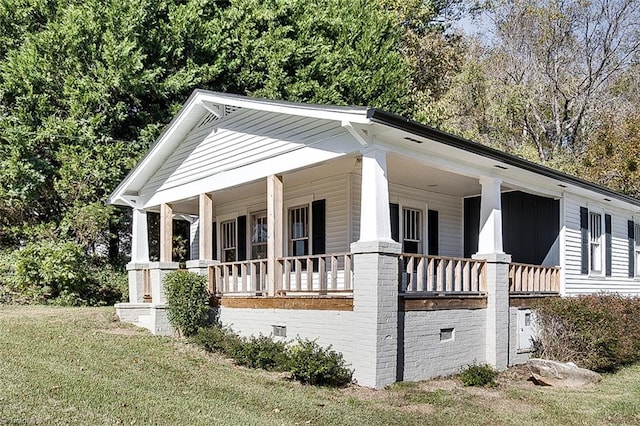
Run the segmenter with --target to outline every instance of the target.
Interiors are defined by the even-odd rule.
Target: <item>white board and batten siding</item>
[[[463,201],[460,197],[430,192],[390,182],[389,187],[389,199],[391,203],[397,203],[401,206],[418,208],[422,211],[423,219],[423,227],[427,227],[427,210],[433,210],[438,211],[439,226],[438,231],[439,256],[463,257]],[[351,204],[353,225],[352,230],[352,241],[357,241],[359,237],[361,175],[353,173],[351,178],[352,192]]]
[[[195,126],[175,150],[139,192],[149,206],[178,200],[256,180],[267,176],[301,168],[335,158],[359,149],[359,143],[336,121],[294,116],[284,117],[274,113],[239,109],[220,119],[211,121],[199,127]]]
[[[628,245],[627,222],[634,219],[632,212],[616,208],[600,203],[565,195],[563,199],[564,229],[564,258],[562,263],[564,279],[563,294],[573,295],[602,292],[615,292],[626,295],[633,295],[640,296],[640,278],[628,278]],[[581,274],[581,242],[580,207],[587,207],[590,212],[596,212],[601,214],[603,218],[605,214],[611,215],[611,224],[612,240],[611,249],[612,271],[611,276],[605,276],[604,267],[604,259],[602,265],[602,274]],[[602,240],[603,250],[605,250],[604,235],[604,226],[602,232]],[[640,218],[636,214],[635,220],[637,223]]]

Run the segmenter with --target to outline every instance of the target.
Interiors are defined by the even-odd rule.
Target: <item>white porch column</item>
[[[191,272],[197,273],[206,276],[209,280],[209,266],[218,262],[213,260],[213,238],[212,234],[213,218],[213,199],[211,194],[205,193],[199,195],[199,200],[198,219],[192,223],[191,234],[197,233],[197,241],[192,241],[192,253],[191,260],[186,263],[187,269]],[[214,282],[209,282],[210,289]]]
[[[497,253],[503,253],[502,230],[501,190],[501,180],[494,177],[486,177],[482,176],[479,180],[482,186],[481,195],[480,218],[480,228],[478,243],[478,254]]]
[[[509,264],[511,260],[511,256],[503,252],[501,196],[501,180],[494,177],[480,177],[481,186],[480,227],[478,243],[478,253],[472,257],[486,260],[485,273],[487,304],[486,312],[485,361],[498,370],[506,369],[508,365],[509,341]]]
[[[213,202],[212,195],[207,193],[199,195],[199,259],[204,260],[212,260],[213,258],[212,230],[213,214]]]
[[[268,232],[267,241],[267,260],[268,282],[268,296],[276,296],[277,286],[281,284],[282,273],[280,265],[277,259],[283,256],[283,189],[282,176],[272,175],[267,177],[267,228]]]
[[[131,259],[131,263],[149,263],[149,258],[148,231],[147,214],[145,210],[138,208],[133,208],[132,227],[132,236]]]
[[[360,237],[359,242],[374,241],[382,241],[391,242],[390,216],[389,205],[389,196],[387,175],[386,152],[378,148],[364,150],[362,157],[361,205],[360,216]]]
[[[172,262],[172,237],[173,231],[172,227],[173,213],[171,204],[161,204],[160,209],[160,262]]]

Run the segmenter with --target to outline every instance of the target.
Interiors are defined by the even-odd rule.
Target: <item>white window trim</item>
[[[217,247],[216,259],[220,259],[220,262],[224,262],[223,257],[223,242],[222,223],[227,222],[232,220],[236,220],[236,245],[237,243],[237,217],[240,215],[238,212],[228,213],[213,217],[216,224],[216,249]]]
[[[595,208],[588,206],[588,247],[588,263],[589,271],[588,276],[591,277],[601,278],[605,276],[606,268],[606,262],[605,219],[605,209]],[[600,216],[600,234],[599,238],[600,254],[600,271],[593,270],[592,260],[591,229],[592,231],[591,222],[591,214],[596,214]]]
[[[253,226],[253,220],[254,216],[259,215],[263,215],[265,219],[265,223],[268,228],[268,214],[266,209],[260,209],[258,210],[252,211],[247,215],[248,219],[248,224],[247,224],[249,228],[247,234],[248,243],[249,251],[249,256],[250,260],[254,260],[253,257],[253,247],[257,244],[252,242]],[[259,244],[267,246],[268,240],[264,242]],[[267,227],[267,233],[269,231]]]
[[[640,223],[633,217],[634,227],[634,278],[640,279]]]
[[[283,235],[285,238],[283,250],[285,256],[292,256],[290,248],[290,234],[289,211],[294,208],[307,206],[308,210],[308,242],[309,246],[308,249],[309,255],[313,255],[313,242],[312,244],[313,228],[312,203],[317,199],[312,195],[306,195],[285,200],[283,204],[283,219],[282,224],[283,228]]]
[[[393,198],[390,198],[390,202],[398,204],[399,216],[399,243],[404,247],[404,208],[419,210],[422,216],[421,221],[421,237],[422,239],[420,243],[421,247],[421,253],[418,254],[427,255],[428,253],[428,204],[423,201],[418,201],[418,200],[397,197]]]

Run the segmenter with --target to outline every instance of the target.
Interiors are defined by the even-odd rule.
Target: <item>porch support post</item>
[[[277,291],[281,286],[282,275],[281,266],[277,260],[283,256],[283,187],[282,176],[271,175],[267,177],[267,228],[268,232],[267,241],[267,260],[268,296],[275,296]]]
[[[131,263],[149,263],[149,258],[148,231],[147,214],[145,210],[138,208],[133,208],[132,227],[132,240]]]
[[[213,260],[213,237],[212,233],[213,219],[213,199],[211,194],[207,193],[199,194],[199,213],[197,223],[197,228],[198,240],[195,246],[197,253],[197,257],[192,255],[192,260],[186,262],[187,269],[191,272],[200,274],[210,279],[209,272],[209,266],[219,262]],[[214,284],[209,283],[209,289]]]
[[[212,260],[213,256],[212,247],[213,247],[212,240],[213,204],[212,195],[207,193],[199,194],[199,259],[204,260]]]
[[[353,254],[353,300],[355,320],[351,323],[354,335],[358,336],[352,343],[359,357],[351,362],[355,370],[355,378],[360,385],[376,388],[381,388],[398,380],[398,363],[404,361],[398,358],[398,341],[398,280],[399,256],[402,244],[392,241],[353,242],[350,247]]]
[[[126,267],[128,276],[129,298],[129,303],[143,303],[144,293],[144,284],[145,278],[143,270],[149,267],[149,254],[147,214],[145,210],[135,207],[132,213],[132,234],[131,261]]]
[[[486,259],[485,273],[487,304],[485,313],[486,317],[485,351],[486,363],[491,365],[498,370],[503,370],[507,368],[509,360],[509,276],[509,265],[511,261],[511,256],[503,253],[475,254],[474,259]]]
[[[371,148],[363,151],[362,160],[361,200],[360,221],[360,237],[359,242],[370,241],[384,241],[391,242],[390,216],[389,205],[389,195],[387,175],[386,152],[378,148]]]
[[[160,262],[172,262],[172,233],[173,235],[172,223],[173,217],[171,204],[160,204]]]
[[[373,147],[364,149],[362,157],[361,206],[360,217],[360,240],[352,243],[350,248],[353,255],[353,297],[355,320],[352,324],[358,337],[353,343],[357,348],[356,353],[361,355],[352,363],[355,370],[355,377],[359,384],[379,389],[397,380],[398,350],[398,257],[401,251],[401,245],[391,239],[386,153],[383,149]]]
[[[480,182],[482,186],[480,214],[480,230],[478,242],[478,253],[472,257],[476,259],[482,259],[486,261],[484,275],[487,299],[486,317],[485,351],[486,363],[491,365],[498,370],[504,370],[508,367],[509,341],[509,265],[511,261],[511,256],[503,252],[501,198],[501,180],[494,177],[481,177]]]
[[[480,228],[478,243],[478,254],[493,253],[503,253],[502,228],[501,191],[501,180],[494,177],[486,177],[482,176],[479,180],[482,186],[481,195],[480,218]]]

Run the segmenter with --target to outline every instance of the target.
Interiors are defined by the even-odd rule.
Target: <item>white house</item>
[[[313,338],[343,353],[362,386],[381,387],[398,380],[416,380],[457,372],[460,367],[475,361],[492,364],[498,369],[527,360],[531,333],[531,302],[534,298],[600,291],[640,294],[640,201],[582,180],[374,108],[323,106],[274,101],[196,90],[142,160],[112,194],[108,202],[133,208],[132,260],[129,266],[129,302],[116,305],[120,319],[140,324],[159,334],[170,332],[165,315],[162,276],[180,266],[172,260],[172,232],[174,220],[187,220],[191,229],[191,259],[186,268],[207,275],[220,321],[241,333]],[[160,261],[149,262],[147,212],[160,212]]]

